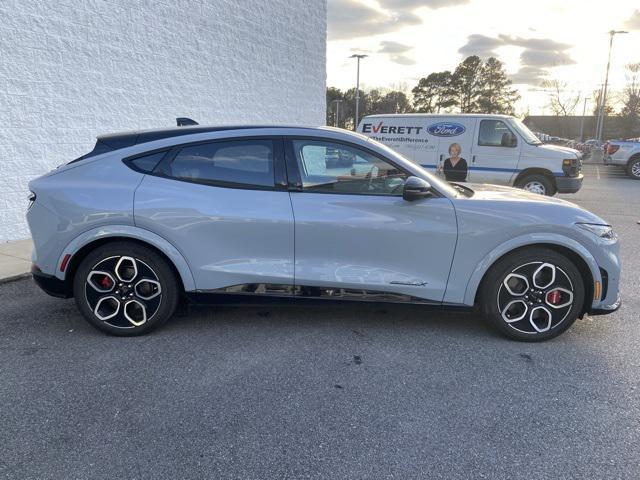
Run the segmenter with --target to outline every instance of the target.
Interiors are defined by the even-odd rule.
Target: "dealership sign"
[[[413,126],[401,125],[403,126],[386,125],[382,122],[376,124],[370,123],[364,123],[362,126],[362,133],[371,133],[378,134],[376,133],[388,134],[397,134],[401,135],[410,134],[419,134],[423,127],[421,126]]]
[[[428,127],[427,130],[429,134],[440,137],[449,137],[461,135],[466,129],[464,125],[458,123],[448,122],[438,122],[440,123],[433,124]]]

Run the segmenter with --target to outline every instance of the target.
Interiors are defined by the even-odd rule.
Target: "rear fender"
[[[67,254],[72,256],[82,248],[87,245],[97,240],[103,240],[109,238],[131,238],[148,244],[156,248],[165,254],[173,264],[180,275],[185,291],[190,291],[195,290],[195,284],[191,270],[185,258],[178,249],[166,240],[153,232],[135,226],[119,225],[110,225],[102,227],[98,227],[83,233],[71,241],[64,249],[58,260],[57,266],[55,272],[55,276],[64,281],[66,272],[61,272],[59,267]]]

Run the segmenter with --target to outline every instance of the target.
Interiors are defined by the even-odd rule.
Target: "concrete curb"
[[[14,282],[22,279],[27,278],[32,276],[30,272],[26,272],[20,274],[9,276],[8,277],[0,278],[0,285],[2,284]]]

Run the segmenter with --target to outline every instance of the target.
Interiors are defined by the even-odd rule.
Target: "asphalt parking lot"
[[[611,221],[622,240],[624,305],[616,314],[579,320],[565,335],[543,344],[523,344],[500,338],[471,314],[429,314],[416,307],[325,306],[321,307],[235,307],[197,308],[187,317],[177,318],[151,336],[114,339],[87,326],[72,302],[48,297],[27,280],[0,285],[0,477],[5,478],[134,478],[138,479],[211,478],[637,478],[640,474],[640,301],[638,297],[640,273],[640,184],[616,169],[587,164],[585,185],[577,195],[563,195]]]

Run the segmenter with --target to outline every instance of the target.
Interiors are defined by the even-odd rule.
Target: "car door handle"
[[[476,155],[473,155],[472,158],[472,163],[475,163],[476,157]]]

